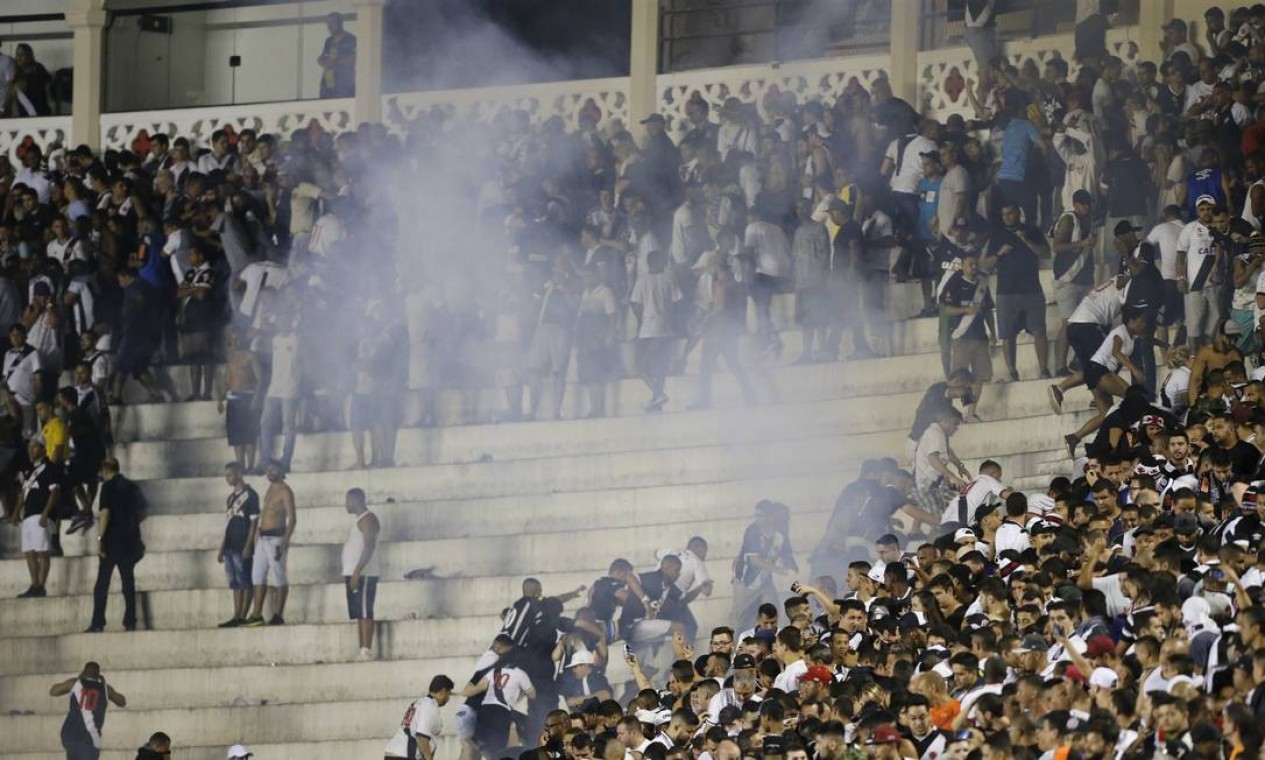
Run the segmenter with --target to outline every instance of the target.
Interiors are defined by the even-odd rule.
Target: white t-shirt
[[[691,551],[687,549],[665,549],[656,553],[656,560],[661,561],[668,556],[676,556],[681,562],[681,572],[674,585],[684,594],[696,587],[711,580],[704,561]]]
[[[1176,267],[1177,261],[1178,241],[1185,226],[1180,220],[1170,220],[1156,225],[1148,234],[1145,240],[1158,248],[1159,256],[1159,269],[1164,280],[1175,280],[1177,276]]]
[[[442,723],[439,705],[432,697],[426,696],[414,701],[403,716],[401,726],[385,748],[385,755],[389,757],[402,758],[410,758],[408,746],[410,736],[422,736],[428,738],[436,746],[442,729]]]
[[[666,273],[646,274],[637,280],[630,297],[631,303],[643,305],[642,320],[637,334],[637,338],[647,338],[670,337],[674,335],[671,322],[672,306],[681,300],[683,296],[674,279]]]
[[[1207,285],[1208,272],[1201,279],[1200,274],[1206,262],[1210,271],[1213,254],[1211,230],[1199,221],[1195,220],[1185,225],[1178,239],[1177,250],[1186,252],[1187,256],[1186,276],[1191,290],[1200,290]]]
[[[43,369],[38,351],[31,346],[32,350],[26,352],[16,349],[9,349],[4,358],[3,367],[4,380],[8,389],[13,395],[19,405],[24,406],[29,406],[35,402],[35,387],[34,382],[35,374]]]
[[[1123,302],[1123,294],[1112,279],[1094,288],[1079,303],[1068,320],[1070,324],[1096,324],[1106,328],[1115,323],[1121,314]]]
[[[1119,325],[1110,332],[1098,349],[1092,356],[1091,361],[1106,367],[1109,371],[1114,372],[1120,368],[1121,364],[1114,351],[1114,338],[1121,338],[1121,353],[1127,356],[1132,354],[1134,346],[1134,338],[1128,331],[1125,325]]]
[[[488,688],[484,695],[484,705],[496,705],[509,710],[514,710],[516,705],[522,700],[525,694],[533,688],[530,679],[524,671],[513,667],[506,667],[491,671],[485,677],[489,683]],[[498,698],[496,686],[499,686],[504,699]],[[499,679],[494,684],[493,679]]]
[[[800,679],[806,673],[808,666],[806,660],[800,659],[786,667],[776,678],[774,683],[774,687],[783,691],[788,694],[797,692]]]
[[[780,227],[769,222],[758,220],[747,225],[744,235],[743,246],[754,253],[757,273],[775,277],[789,277],[791,264],[790,245],[785,233]]]
[[[924,177],[921,161],[921,153],[937,150],[937,144],[919,134],[908,141],[903,152],[903,158],[899,161],[897,154],[901,139],[893,140],[886,149],[885,157],[893,163],[894,169],[889,181],[890,189],[895,192],[911,194],[917,193],[919,183]]]
[[[952,228],[957,218],[955,213],[963,198],[970,194],[970,177],[964,166],[957,165],[947,171],[942,180],[937,208],[937,214],[941,235],[947,235]]]
[[[982,506],[991,505],[997,502],[1006,488],[1000,481],[988,475],[979,474],[967,485],[962,494],[966,501],[966,508],[967,522],[974,522],[977,510]],[[958,511],[952,503],[949,509],[946,509],[942,517],[942,524],[958,521]]]
[[[941,475],[931,466],[929,457],[933,454],[938,453],[944,455],[948,450],[948,439],[938,422],[933,422],[924,432],[916,445],[914,460],[914,471],[916,484],[920,489],[932,485]]]
[[[300,394],[300,381],[298,365],[298,333],[277,334],[272,340],[272,373],[266,397],[290,399],[298,398]]]
[[[993,542],[994,558],[999,557],[1003,551],[1012,550],[1023,552],[1031,546],[1028,534],[1024,531],[1023,526],[1005,520],[998,529]]]
[[[1103,593],[1106,598],[1107,616],[1114,617],[1123,613],[1129,608],[1131,601],[1129,597],[1124,594],[1121,584],[1121,577],[1118,573],[1102,577],[1093,578],[1093,588]]]

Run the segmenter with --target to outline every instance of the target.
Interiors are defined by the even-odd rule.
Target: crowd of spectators
[[[804,364],[892,354],[890,282],[918,281],[924,317],[939,319],[944,376],[916,411],[909,465],[873,459],[842,494],[813,558],[812,581],[777,591],[796,568],[785,506],[762,501],[732,570],[733,616],[699,655],[691,601],[710,590],[704,541],[665,555],[646,573],[618,559],[572,619],[531,580],[471,679],[458,686],[441,676],[411,709],[387,756],[433,758],[439,709],[455,691],[468,697],[458,728],[466,753],[500,757],[512,742],[555,759],[855,757],[1257,757],[1265,708],[1265,561],[1258,493],[1265,436],[1260,348],[1265,173],[1257,106],[1265,87],[1265,6],[1209,12],[1198,40],[1179,19],[1165,25],[1164,60],[1127,66],[1105,48],[1106,8],[1079,18],[1072,60],[986,58],[966,88],[975,113],[935,122],[893,94],[888,80],[850,81],[832,104],[771,88],[757,104],[690,96],[683,125],[650,114],[640,141],[589,102],[575,126],[507,111],[485,125],[453,124],[442,111],[392,115],[403,136],[373,124],[335,136],[315,126],[284,135],[216,130],[204,151],[183,136],[143,135],[126,151],[20,149],[21,171],[0,163],[6,189],[0,231],[0,324],[13,324],[4,364],[8,475],[27,473],[5,506],[30,529],[33,581],[46,572],[52,523],[92,504],[93,476],[110,447],[109,400],[172,398],[151,365],[184,365],[190,401],[219,399],[240,464],[291,466],[299,431],[350,430],[360,466],[392,466],[396,427],[407,408],[422,425],[473,418],[480,384],[504,389],[503,420],[561,416],[573,352],[586,416],[604,415],[608,384],[630,372],[645,382],[648,414],[667,406],[666,379],[701,352],[694,407],[706,407],[721,356],[749,402],[760,400],[743,365],[777,359],[785,348],[773,314],[776,296],[793,293]],[[971,476],[948,443],[994,373],[990,343],[1001,343],[1000,383],[1020,380],[1019,333],[1031,334],[1037,377],[1050,379],[1051,404],[1062,413],[1064,392],[1083,382],[1093,392],[1096,415],[1066,439],[1075,466],[1036,495],[1011,490],[993,459]],[[621,704],[603,675],[621,638],[637,689]],[[989,0],[970,0],[973,50],[989,51]],[[1165,348],[1169,373],[1157,383],[1156,348]],[[448,389],[463,391],[458,410],[439,403]],[[1052,259],[1052,293],[1041,282],[1044,258]],[[637,358],[626,369],[620,345],[628,340]],[[1059,324],[1046,325],[1052,297]]]

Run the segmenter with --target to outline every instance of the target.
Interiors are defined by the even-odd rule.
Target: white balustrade
[[[17,165],[17,149],[28,138],[42,149],[46,156],[52,147],[59,146],[65,147],[71,130],[71,118],[67,116],[48,117],[20,118],[0,120],[0,154],[7,156]]]
[[[727,97],[736,97],[745,102],[754,102],[763,109],[763,96],[773,88],[793,93],[800,103],[818,99],[831,106],[853,80],[868,90],[875,80],[886,75],[890,65],[890,55],[878,54],[782,63],[770,65],[740,66],[693,70],[658,76],[660,106],[670,133],[683,133],[686,129],[685,105],[696,92],[716,110]]]
[[[625,78],[607,78],[505,87],[497,87],[395,94],[384,96],[382,117],[389,128],[398,131],[404,125],[431,111],[438,111],[449,129],[463,123],[492,121],[501,113],[524,110],[535,124],[559,116],[568,129],[575,128],[580,110],[597,108],[599,125],[614,119],[627,123],[629,79]]]
[[[979,78],[977,64],[970,49],[964,46],[920,52],[918,56],[918,85],[921,107],[924,113],[942,121],[952,113],[970,117],[974,115],[966,93],[966,85],[976,86]],[[1069,63],[1069,79],[1074,80],[1080,67],[1073,57],[1075,46],[1074,34],[1068,33],[1027,39],[1010,40],[1004,43],[1004,51],[1010,63],[1021,69],[1029,60],[1035,62],[1040,69],[1051,59],[1060,58]],[[1136,25],[1109,30],[1106,39],[1108,52],[1122,59],[1127,69],[1131,69],[1140,61],[1139,32]]]
[[[193,149],[209,146],[211,136],[216,130],[228,127],[239,133],[244,129],[253,129],[260,133],[271,133],[287,139],[292,132],[306,128],[314,122],[327,131],[336,133],[350,130],[356,126],[353,117],[354,103],[353,99],[330,99],[155,111],[103,114],[101,118],[102,146],[107,149],[129,149],[143,130],[150,137],[158,133],[187,137]]]

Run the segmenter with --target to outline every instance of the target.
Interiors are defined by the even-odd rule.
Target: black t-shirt
[[[72,446],[71,459],[76,462],[98,464],[105,459],[104,445],[100,431],[92,414],[88,409],[82,406],[78,406],[68,414],[68,432]]]
[[[227,551],[243,551],[249,536],[252,521],[258,518],[260,511],[258,494],[250,485],[244,485],[243,490],[231,492],[226,499],[226,512],[227,522],[223,547]]]
[[[1108,161],[1104,171],[1104,180],[1108,187],[1108,215],[1113,216],[1144,216],[1147,212],[1148,189],[1152,182],[1150,166],[1136,154],[1126,153]]]
[[[591,587],[590,600],[589,605],[598,620],[609,622],[613,621],[619,602],[615,594],[626,587],[624,582],[610,576],[605,576],[596,580]]]
[[[45,460],[23,474],[22,481],[22,491],[25,496],[23,518],[41,515],[52,493],[60,488],[61,475],[60,468],[56,465]]]
[[[908,437],[911,440],[915,441],[919,440],[930,424],[936,420],[942,410],[953,409],[953,402],[947,397],[948,383],[941,381],[930,386],[919,403]],[[969,402],[964,400],[964,404]]]
[[[989,253],[996,255],[1003,247],[1010,246],[1012,250],[997,258],[996,271],[996,291],[998,295],[1030,294],[1042,292],[1039,277],[1039,262],[1038,257],[1029,244],[1018,235],[1019,228],[1013,231],[1000,225],[994,227],[989,240]],[[1028,240],[1039,240],[1041,236],[1035,229],[1028,226],[1025,230]]]
[[[980,312],[974,315],[960,314],[949,316],[950,333],[957,339],[986,341],[984,312],[992,308],[992,296],[985,292],[983,299],[979,302]],[[976,295],[979,288],[979,281],[971,282],[960,272],[956,272],[950,278],[941,294],[940,303],[957,307],[966,307],[976,302]],[[958,328],[968,316],[973,320],[962,335],[955,335]]]
[[[140,524],[143,519],[146,505],[144,496],[137,484],[123,476],[117,475],[101,485],[99,506],[101,510],[109,510],[110,518],[104,542],[108,553],[118,556],[143,552],[141,537]]]
[[[1241,440],[1228,450],[1233,461],[1232,470],[1235,476],[1246,477],[1252,476],[1257,470],[1262,458],[1260,453],[1254,445]]]
[[[680,611],[680,590],[666,579],[660,570],[640,574],[639,578],[642,589],[651,602],[659,601],[661,606],[655,618],[663,620],[674,620]],[[623,606],[620,622],[621,633],[627,638],[634,625],[647,617],[647,611],[641,600],[631,593]]]

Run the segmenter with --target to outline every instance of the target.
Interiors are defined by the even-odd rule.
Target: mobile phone
[[[1053,633],[1057,636],[1063,636],[1064,632],[1061,625],[1054,625],[1053,628]]]
[[[625,643],[623,646],[623,653],[625,661],[631,661],[633,658],[633,652],[629,644]]]

